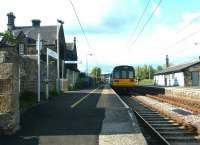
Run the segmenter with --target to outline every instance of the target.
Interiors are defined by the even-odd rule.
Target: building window
[[[19,44],[19,55],[24,55],[24,44]]]

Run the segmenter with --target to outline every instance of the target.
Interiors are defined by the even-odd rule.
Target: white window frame
[[[25,53],[25,45],[22,43],[20,43],[19,46],[19,55],[24,55]]]

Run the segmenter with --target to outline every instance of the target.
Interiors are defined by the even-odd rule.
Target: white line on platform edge
[[[73,108],[83,101],[85,99],[94,92],[98,89],[99,89],[99,87],[95,89],[90,92],[89,91],[89,95],[88,93],[87,95],[83,97],[79,100],[70,106],[72,108]]]
[[[135,125],[133,121],[134,121],[133,116],[131,110],[131,109],[120,97],[114,90],[113,91],[116,95],[117,97],[122,103],[125,107],[126,108],[128,109],[128,113],[132,121],[133,128],[134,126]]]
[[[124,106],[124,107],[128,109],[129,107],[120,97],[114,90],[113,91],[117,97],[122,103]]]

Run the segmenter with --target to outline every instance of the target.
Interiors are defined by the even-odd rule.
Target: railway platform
[[[21,121],[21,128],[15,135],[9,136],[0,136],[0,145],[70,145],[147,145],[146,141],[140,129],[134,114],[132,114],[129,108],[112,89],[108,85],[94,90],[87,90],[73,91],[66,93],[62,96],[54,97],[50,100],[44,103],[38,105],[26,111],[23,115]]]

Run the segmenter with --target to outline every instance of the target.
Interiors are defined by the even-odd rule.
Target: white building
[[[196,62],[192,62],[178,65],[170,67],[167,68],[159,72],[154,74],[154,81],[155,85],[162,86],[183,86],[181,87],[188,86],[200,86],[200,80],[199,82],[200,74],[200,61],[194,61]]]

